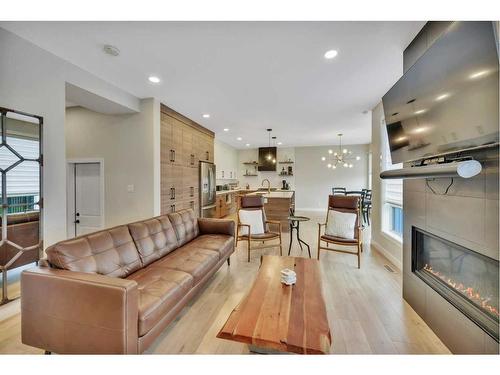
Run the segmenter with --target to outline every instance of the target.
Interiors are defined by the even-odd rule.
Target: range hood
[[[464,161],[452,162],[420,166],[415,166],[404,168],[384,171],[379,175],[383,179],[407,179],[430,178],[455,177],[470,178],[480,173],[482,169],[481,163],[475,160],[468,160]]]

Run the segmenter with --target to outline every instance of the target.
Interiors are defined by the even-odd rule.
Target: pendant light
[[[268,153],[266,157],[267,160],[270,161],[272,160],[271,147],[271,135],[272,129],[270,128],[267,129],[268,135]]]
[[[276,136],[274,136],[272,137],[273,141],[273,147],[276,147]],[[276,160],[274,157],[272,160],[273,165],[274,164],[276,164]]]

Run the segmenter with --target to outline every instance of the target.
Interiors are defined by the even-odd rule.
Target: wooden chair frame
[[[265,233],[269,233],[277,235],[277,237],[267,238],[260,238],[252,237],[251,232],[251,226],[247,224],[240,223],[239,214],[240,209],[238,209],[237,216],[237,221],[236,248],[239,241],[247,241],[248,261],[250,263],[250,254],[251,250],[256,250],[270,248],[275,247],[279,247],[280,252],[280,256],[282,256],[282,235],[281,237],[282,230],[282,226],[280,221],[272,220],[265,220],[263,224],[266,226],[267,224],[276,225],[278,226],[278,232],[274,232],[270,231]],[[262,243],[269,241],[276,240],[276,239],[280,240],[278,244],[273,244],[261,246],[256,246],[252,247],[251,244],[253,242],[257,242],[262,241]],[[240,236],[240,227],[248,227],[248,235]],[[263,206],[260,210],[264,210]]]
[[[327,214],[325,223],[318,223],[318,242],[317,259],[320,260],[320,250],[327,250],[342,253],[349,254],[357,256],[358,260],[358,269],[360,269],[360,258],[363,251],[362,244],[362,231],[360,213],[359,207],[356,211],[358,227],[354,229],[358,231],[358,235],[355,243],[323,239],[321,237],[321,228],[326,227],[328,223],[328,219],[330,210],[335,210],[330,206],[327,211]],[[342,249],[336,249],[332,247],[329,247],[329,244],[335,245],[348,246],[356,246],[357,250],[356,252],[351,251]],[[321,246],[321,241],[325,242],[327,246]]]

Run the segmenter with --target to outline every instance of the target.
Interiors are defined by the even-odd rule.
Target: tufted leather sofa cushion
[[[143,264],[145,266],[166,255],[178,247],[177,236],[169,219],[166,215],[155,218],[134,223],[128,225],[131,235],[136,245]]]
[[[189,245],[200,248],[215,251],[219,253],[219,259],[222,259],[227,256],[233,251],[234,245],[234,237],[229,235],[221,234],[202,234],[190,242]]]
[[[219,254],[217,251],[200,248],[190,242],[182,247],[156,262],[149,267],[154,268],[163,268],[180,271],[190,274],[194,279],[196,285],[219,261]]]
[[[194,212],[192,209],[185,209],[177,212],[168,214],[168,216],[174,228],[176,233],[179,246],[181,246],[198,236],[199,233],[198,222]]]
[[[55,267],[72,271],[100,274],[112,277],[125,277],[142,267],[140,257],[127,226],[121,226],[102,231],[58,243],[50,247],[46,251],[48,260]]]
[[[139,337],[150,331],[166,313],[176,305],[193,286],[194,283],[193,278],[190,274],[180,271],[164,268],[146,267],[131,275],[127,279],[136,281],[138,285],[139,296],[138,319]]]

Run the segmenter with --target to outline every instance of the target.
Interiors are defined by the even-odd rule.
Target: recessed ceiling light
[[[240,141],[242,140],[242,137],[237,137],[237,140]]]
[[[278,142],[277,145],[282,145],[282,142]]]
[[[486,70],[482,70],[484,71],[479,71],[470,75],[469,78],[473,79],[482,77],[483,76],[487,74],[489,72]]]
[[[160,83],[160,81],[161,81],[159,77],[155,76],[151,76],[147,79],[152,83],[156,83],[154,84]]]
[[[326,160],[326,157],[322,156],[324,157],[321,157],[321,160],[324,161]]]
[[[327,59],[331,59],[335,58],[338,54],[339,53],[335,50],[331,50],[327,51],[324,55],[325,58]]]
[[[450,96],[448,95],[450,94],[446,93],[441,95],[440,95],[437,97],[436,98],[437,101],[440,101],[445,99]]]
[[[202,117],[205,118],[210,118],[210,114],[203,114]]]
[[[416,115],[424,113],[425,111],[423,108],[422,110],[418,110],[413,113],[416,114]]]
[[[224,132],[228,132],[230,130],[228,128],[224,128],[223,130]]]
[[[248,143],[245,145],[248,147],[251,145]]]

